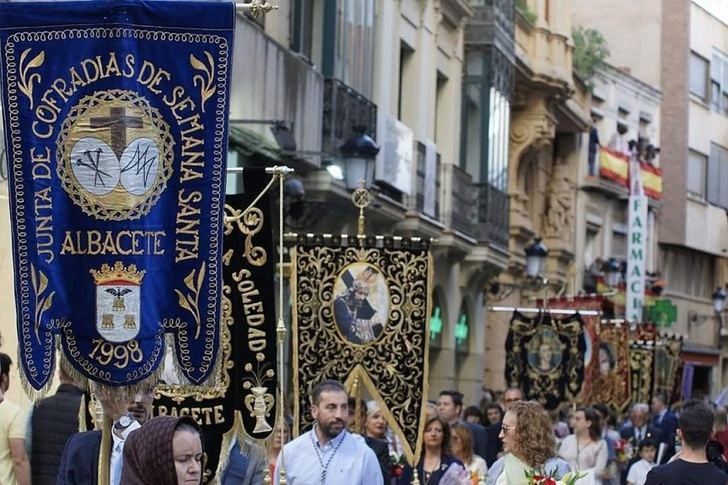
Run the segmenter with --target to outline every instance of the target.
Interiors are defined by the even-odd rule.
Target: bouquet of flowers
[[[467,470],[466,470],[461,466],[454,463],[448,467],[438,483],[441,485],[472,485],[471,477]]]
[[[392,478],[398,478],[402,476],[404,472],[405,467],[407,463],[404,454],[397,455],[396,453],[390,453],[390,473]]]
[[[570,472],[565,475],[560,479],[555,479],[555,474],[556,470],[552,470],[549,474],[544,474],[534,471],[526,472],[527,481],[528,485],[574,485],[576,481],[585,476],[586,474]]]
[[[620,439],[615,442],[615,449],[617,457],[617,461],[621,463],[625,463],[631,458],[632,454],[632,447],[629,441],[624,439]]]

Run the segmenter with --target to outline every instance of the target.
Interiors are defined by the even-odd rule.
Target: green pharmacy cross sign
[[[461,314],[456,325],[455,329],[456,345],[460,346],[464,344],[468,336],[468,330],[469,332],[467,315]]]
[[[670,299],[656,299],[653,305],[645,307],[645,320],[658,326],[663,327],[671,327],[677,319],[677,308]]]
[[[441,310],[439,306],[436,306],[431,317],[430,322],[430,340],[433,341],[437,339],[441,333],[443,324],[441,317]]]

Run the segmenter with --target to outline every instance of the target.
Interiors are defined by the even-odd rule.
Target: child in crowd
[[[657,465],[654,463],[657,449],[655,442],[650,440],[643,440],[639,445],[640,460],[632,464],[628,471],[627,480],[627,485],[644,485],[646,481],[647,475],[652,468]]]

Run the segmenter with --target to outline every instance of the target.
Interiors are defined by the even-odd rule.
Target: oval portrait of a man
[[[531,341],[528,347],[528,360],[529,366],[537,372],[543,374],[548,374],[560,366],[562,359],[563,346],[555,332],[549,328],[542,328],[534,337]]]
[[[375,341],[382,333],[387,322],[389,310],[389,292],[385,279],[376,267],[368,263],[353,263],[345,268],[338,276],[334,286],[334,318],[339,331],[342,337],[349,342],[354,344],[365,345]]]

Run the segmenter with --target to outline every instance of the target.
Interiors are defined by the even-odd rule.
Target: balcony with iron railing
[[[325,78],[324,83],[323,120],[323,130],[322,148],[324,152],[331,154],[338,154],[340,146],[350,137],[354,134],[354,127],[358,126],[363,127],[365,133],[376,140],[377,120],[377,106],[373,102],[338,79],[334,78]]]
[[[476,200],[477,194],[473,183],[472,176],[466,171],[458,166],[452,165],[452,180],[451,188],[452,206],[450,220],[452,228],[460,232],[469,236],[474,236],[474,226],[476,219],[476,211],[477,207]]]
[[[434,183],[427,180],[426,153],[426,146],[422,143],[417,141],[417,153],[415,209],[420,213],[425,215],[435,220],[440,220],[440,207],[441,171],[441,154],[435,153]],[[432,203],[429,202],[434,199]]]
[[[489,183],[474,184],[477,192],[477,219],[475,235],[479,241],[487,242],[499,246],[504,249],[508,249],[508,243],[509,203],[507,194]]]

